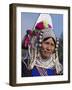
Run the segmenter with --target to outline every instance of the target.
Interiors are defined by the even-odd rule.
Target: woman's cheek
[[[55,49],[55,47],[52,47],[52,51],[51,49],[52,53],[53,53]]]

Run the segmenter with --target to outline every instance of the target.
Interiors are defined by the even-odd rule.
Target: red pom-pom
[[[32,30],[28,29],[27,31],[27,35],[28,33],[31,37],[32,35]]]
[[[37,29],[41,30],[45,28],[43,22],[41,22],[37,23],[37,25],[35,27],[35,29]]]

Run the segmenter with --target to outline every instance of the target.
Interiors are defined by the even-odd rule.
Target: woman
[[[31,40],[30,41],[31,45],[32,46],[28,45],[28,49],[27,53],[25,52],[27,57],[22,60],[22,76],[47,76],[54,75],[58,75],[62,74],[62,66],[59,61],[58,54],[57,45],[58,47],[55,34],[53,30],[51,19],[49,15],[47,14],[41,14],[40,17],[39,17],[37,22],[35,26],[35,30],[34,28],[33,33]],[[48,23],[44,20],[47,20],[48,18]],[[40,20],[41,18],[41,22]]]

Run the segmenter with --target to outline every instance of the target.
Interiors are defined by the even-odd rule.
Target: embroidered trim
[[[47,72],[45,68],[37,67],[36,67],[41,77],[42,76],[48,76]]]

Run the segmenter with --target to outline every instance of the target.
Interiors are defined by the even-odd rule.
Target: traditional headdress
[[[52,37],[55,40],[56,43],[56,37],[54,31],[53,31],[53,24],[52,24],[52,19],[51,19],[51,16],[49,14],[40,14],[39,18],[38,19],[34,27],[33,33],[34,32],[34,37],[36,37],[36,39],[31,42],[35,43],[35,46],[36,44],[39,44],[40,47],[40,44],[45,38]],[[36,40],[36,41],[35,41]],[[33,41],[34,41],[34,42]]]

